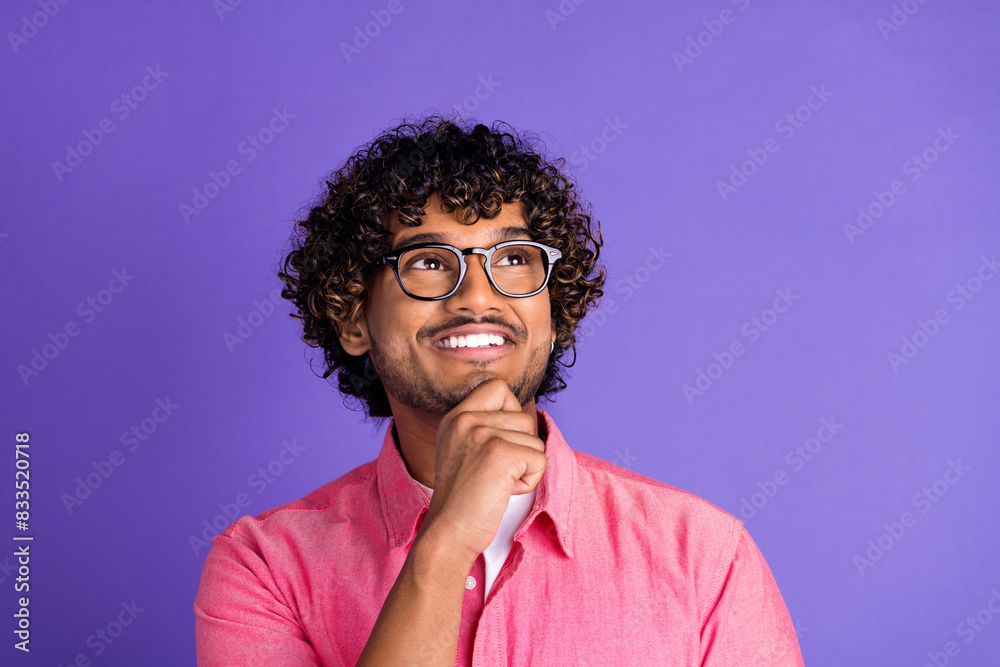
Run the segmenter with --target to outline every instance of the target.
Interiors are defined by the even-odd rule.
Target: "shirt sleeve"
[[[205,562],[195,603],[197,665],[203,667],[322,667],[320,660],[297,620],[297,614],[287,603],[261,553],[251,545],[234,536],[231,530],[215,537]]]
[[[741,523],[737,521],[734,529],[735,549],[728,549],[717,574],[713,592],[702,628],[702,667],[803,667],[803,661],[793,624],[775,580],[761,553]]]

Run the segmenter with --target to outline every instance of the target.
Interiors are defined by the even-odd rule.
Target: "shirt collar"
[[[548,462],[537,487],[534,505],[522,525],[514,534],[515,541],[522,535],[541,513],[545,513],[552,523],[544,526],[544,534],[559,545],[563,552],[570,558],[574,556],[572,513],[577,474],[575,456],[551,416],[545,411],[536,407],[536,412],[544,422],[547,435],[545,443]],[[394,420],[390,420],[376,464],[378,494],[391,548],[409,546],[414,538],[428,507],[429,501],[417,482],[410,476],[396,443]]]

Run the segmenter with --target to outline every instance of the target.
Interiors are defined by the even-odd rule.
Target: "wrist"
[[[435,572],[448,569],[464,580],[474,564],[479,554],[461,546],[450,534],[434,525],[425,525],[420,528],[411,548],[419,565],[426,567]]]

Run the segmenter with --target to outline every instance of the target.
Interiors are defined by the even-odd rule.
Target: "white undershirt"
[[[484,605],[487,596],[499,572],[506,560],[513,545],[513,536],[530,512],[534,503],[537,488],[526,494],[511,495],[496,535],[492,542],[483,553],[485,564],[485,573],[486,581],[483,587]],[[429,498],[433,494],[433,490],[418,482]]]

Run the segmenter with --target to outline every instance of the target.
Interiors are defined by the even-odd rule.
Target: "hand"
[[[544,442],[534,434],[537,427],[535,417],[524,412],[516,397],[502,379],[494,378],[479,385],[458,405],[442,418],[437,433],[434,488],[429,508],[419,535],[434,534],[448,550],[454,550],[471,563],[491,544],[497,532],[511,495],[529,493],[539,483],[547,463]]]

